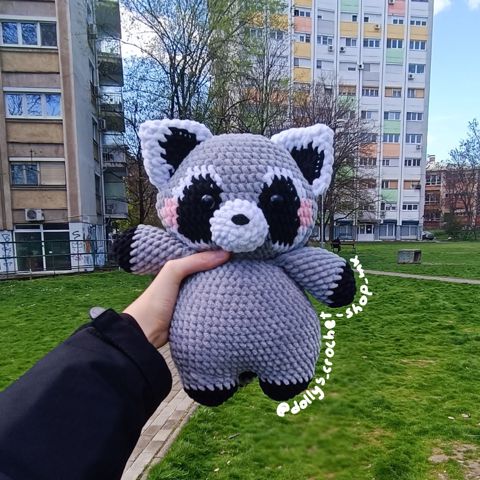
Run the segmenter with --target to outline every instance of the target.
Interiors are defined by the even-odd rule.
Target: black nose
[[[249,223],[249,218],[242,214],[236,214],[238,215],[234,215],[231,219],[234,224],[239,225],[245,225]]]

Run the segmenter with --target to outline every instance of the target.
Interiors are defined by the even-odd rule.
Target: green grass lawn
[[[1,311],[0,309],[0,389],[4,388],[23,373],[50,350],[72,333],[81,325],[89,321],[88,310],[95,305],[120,309],[128,305],[149,284],[149,278],[117,272],[66,276],[22,281],[0,281]]]
[[[333,376],[325,388],[326,397],[295,416],[276,417],[277,404],[264,396],[256,383],[249,385],[225,404],[215,409],[200,407],[183,430],[164,460],[150,471],[149,479],[202,480],[206,479],[227,480],[363,480],[424,480],[480,478],[468,477],[459,462],[454,460],[439,464],[429,462],[429,457],[440,452],[452,457],[467,444],[477,448],[461,455],[464,461],[480,457],[480,412],[479,408],[480,370],[480,332],[478,306],[479,287],[370,276],[369,280],[374,294],[364,313],[337,325]],[[438,476],[446,470],[448,477]]]
[[[378,270],[430,275],[480,279],[480,242],[449,242],[441,243],[425,242],[374,242],[358,243],[356,250],[365,269]],[[397,252],[401,249],[420,249],[422,253],[422,264],[397,265]],[[344,246],[341,253],[347,259],[353,250],[348,246]]]

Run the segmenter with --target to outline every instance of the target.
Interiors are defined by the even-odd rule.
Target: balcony
[[[125,147],[121,146],[117,148],[113,147],[103,147],[103,164],[104,168],[125,168],[127,161],[127,157]]]
[[[128,216],[128,205],[126,201],[119,201],[112,199],[106,199],[105,204],[105,216],[110,218],[121,219],[126,219]]]
[[[127,218],[128,212],[128,206],[126,198],[126,193],[125,189],[124,178],[126,175],[126,170],[125,165],[118,168],[107,168],[104,173],[105,212],[106,217],[120,219]]]
[[[118,0],[97,0],[96,7],[96,22],[99,32],[107,36],[120,37],[121,31],[120,9]]]
[[[99,82],[101,86],[123,86],[123,67],[121,53],[121,45],[119,39],[111,38],[102,38],[98,43],[99,75]]]
[[[105,122],[105,127],[106,131],[119,132],[125,132],[125,122],[123,112],[123,102],[122,95],[118,93],[108,93],[102,95],[100,98],[100,110]]]

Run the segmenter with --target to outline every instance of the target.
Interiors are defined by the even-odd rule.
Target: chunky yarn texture
[[[164,120],[147,122],[140,129],[147,174],[159,191],[157,209],[165,229],[142,225],[126,232],[117,242],[116,248],[121,267],[136,274],[157,273],[167,261],[183,257],[202,250],[222,249],[232,252],[232,260],[213,270],[193,275],[183,283],[177,301],[170,332],[171,351],[185,390],[192,398],[205,405],[216,406],[231,397],[245,378],[258,377],[261,388],[272,399],[285,400],[303,391],[313,377],[320,346],[320,322],[305,293],[332,307],[350,304],[355,293],[355,282],[352,270],[343,258],[320,248],[305,247],[314,225],[317,214],[317,196],[328,188],[332,174],[333,154],[333,132],[323,125],[285,131],[270,139],[250,134],[212,136],[206,127],[193,121]]]

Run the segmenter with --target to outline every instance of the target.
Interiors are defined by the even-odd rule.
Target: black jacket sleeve
[[[22,377],[0,394],[0,480],[102,480],[119,479],[144,425],[159,404],[171,391],[172,377],[164,359],[148,341],[134,320],[108,309],[89,324],[84,326],[40,361]]]

